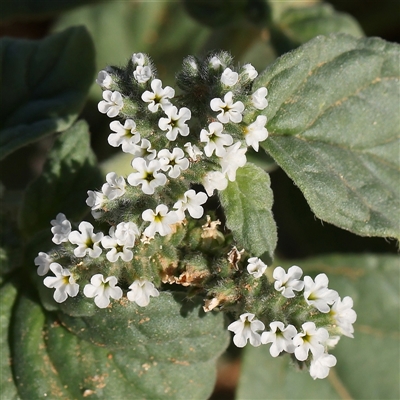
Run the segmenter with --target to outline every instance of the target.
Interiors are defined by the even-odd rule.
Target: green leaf
[[[49,398],[68,398],[81,399],[90,395],[94,398],[117,400],[124,398],[170,399],[185,398],[207,399],[211,392],[215,381],[215,360],[227,345],[227,335],[224,327],[222,314],[202,313],[200,303],[193,304],[190,309],[174,299],[173,294],[163,293],[160,299],[152,299],[149,306],[155,303],[147,315],[147,307],[143,309],[130,304],[113,305],[113,307],[99,312],[84,329],[98,335],[91,339],[94,343],[105,328],[108,335],[125,333],[126,339],[119,350],[111,350],[103,345],[97,346],[83,339],[84,331],[77,336],[70,332],[49,314],[45,315],[39,305],[25,297],[21,297],[15,311],[12,346],[13,354],[13,367],[20,395],[24,398],[41,398],[45,392]]]
[[[273,194],[270,188],[270,182],[269,175],[260,168],[248,162],[243,168],[238,169],[235,182],[229,182],[227,189],[219,193],[221,203],[224,209],[227,222],[227,227],[231,230],[239,249],[243,248],[251,254],[262,258],[268,263],[272,261],[277,241],[277,234],[276,225],[272,215]]]
[[[335,11],[333,7],[329,4],[317,4],[305,7],[296,7],[288,8],[280,14],[271,29],[271,39],[280,54],[284,53],[295,48],[319,35],[327,35],[333,33],[344,33],[359,37],[363,37],[363,32],[360,26],[356,20],[348,14]]]
[[[0,290],[0,346],[1,350],[0,365],[0,377],[1,397],[2,399],[13,400],[19,398],[16,387],[14,382],[10,363],[11,359],[9,344],[9,328],[12,309],[17,293],[16,288],[11,284],[4,284]]]
[[[256,80],[256,87],[266,86],[269,91],[269,105],[264,111],[269,121],[267,127],[271,135],[262,145],[300,188],[317,217],[354,233],[364,236],[400,237],[400,224],[398,218],[392,218],[400,212],[399,169],[399,139],[400,114],[398,110],[399,80],[399,45],[386,42],[380,39],[358,39],[345,35],[334,35],[327,37],[319,37],[279,59]]]
[[[90,137],[87,124],[83,121],[79,121],[58,137],[48,157],[41,176],[29,186],[26,192],[21,212],[20,221],[23,232],[28,236],[50,227],[50,220],[54,219],[59,212],[63,213],[71,220],[78,220],[89,211],[85,201],[88,189],[95,189],[101,185],[102,181],[95,157],[90,147]]]
[[[75,27],[55,35],[46,38],[41,41],[33,41],[5,38],[0,41],[0,101],[2,105],[0,109],[0,159],[19,148],[52,133],[62,131],[68,128],[77,117],[83,105],[94,76],[94,50],[92,41],[85,27]]]
[[[390,255],[333,255],[311,259],[305,262],[295,263],[301,266],[306,274],[314,271],[327,273],[329,280],[329,287],[338,291],[342,298],[349,295],[353,298],[357,317],[355,327],[354,340],[343,336],[333,352],[337,359],[337,364],[326,379],[313,381],[307,371],[296,371],[287,355],[275,359],[270,356],[269,345],[258,348],[246,347],[242,368],[242,374],[238,390],[237,399],[337,399],[349,398],[360,399],[394,399],[400,396],[398,381],[400,370],[399,363],[400,353],[399,338],[400,311],[399,292],[399,257]]]

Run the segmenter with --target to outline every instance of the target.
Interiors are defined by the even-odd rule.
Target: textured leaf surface
[[[366,399],[394,399],[400,396],[398,381],[400,370],[398,361],[400,357],[400,334],[399,330],[400,318],[400,290],[399,286],[400,272],[400,261],[397,256],[363,255],[349,255],[345,256],[336,255],[317,258],[298,263],[306,273],[323,272],[329,276],[329,287],[338,291],[342,298],[347,295],[352,296],[358,317],[355,326],[354,340],[343,336],[333,352],[338,361],[336,367],[332,369],[327,379],[313,381],[308,372],[296,371],[287,356],[271,358],[268,345],[258,348],[246,347],[237,399],[338,399],[343,398]]]
[[[238,169],[235,182],[229,182],[227,189],[219,193],[222,206],[223,206],[227,220],[227,226],[232,232],[235,240],[237,241],[238,247],[245,249],[255,256],[262,257],[268,262],[272,260],[277,240],[277,236],[276,225],[271,212],[273,200],[273,194],[270,187],[270,182],[269,175],[260,168],[248,162],[243,168]]]
[[[317,217],[357,234],[365,236],[400,237],[400,221],[393,215],[399,215],[400,210],[399,149],[399,137],[400,115],[398,111],[399,97],[399,45],[389,43],[379,39],[357,39],[344,35],[333,35],[328,37],[319,37],[296,50],[282,57],[259,77],[256,86],[267,86],[269,91],[269,105],[264,111],[269,121],[267,127],[271,135],[262,145],[300,188]]]
[[[86,122],[79,121],[58,137],[48,157],[41,176],[29,186],[26,192],[21,215],[21,222],[24,233],[29,235],[50,227],[50,222],[60,212],[64,213],[71,220],[77,219],[90,210],[86,204],[87,190],[99,188],[102,182],[96,163],[96,159],[90,147],[90,138]]]
[[[122,331],[127,337],[126,348],[113,351],[103,346],[97,346],[83,339],[84,333],[76,336],[58,323],[50,314],[46,316],[38,305],[25,297],[20,298],[15,310],[12,347],[13,353],[13,364],[19,392],[22,398],[41,398],[45,396],[52,398],[81,399],[86,397],[118,400],[122,398],[147,399],[182,399],[186,398],[207,399],[213,388],[215,377],[215,360],[227,345],[227,335],[223,325],[223,314],[208,314],[199,319],[200,305],[196,304],[182,316],[181,303],[173,300],[172,294],[164,293],[159,300],[154,298],[155,308],[163,309],[165,315],[150,310],[148,316],[145,309],[139,309],[132,305],[120,307],[126,307],[123,319],[119,312],[118,307],[99,311],[83,330],[89,339],[89,331],[113,341],[113,334],[122,340]],[[91,338],[92,343],[100,336]],[[158,321],[152,321],[153,317],[158,317]],[[128,313],[133,321],[127,319]],[[103,328],[107,333],[100,333]]]
[[[50,36],[40,41],[19,40],[7,38],[0,40],[0,79],[1,83],[0,96],[0,160],[13,151],[46,135],[67,129],[76,118],[83,105],[94,75],[94,50],[92,41],[86,29],[82,27],[74,27],[55,35]]]

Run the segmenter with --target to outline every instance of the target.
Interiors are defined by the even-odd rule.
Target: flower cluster
[[[330,367],[336,365],[336,358],[327,351],[336,345],[342,335],[353,337],[353,324],[356,319],[356,314],[353,308],[353,300],[347,296],[342,301],[337,292],[328,288],[328,277],[324,274],[317,275],[314,280],[308,276],[301,280],[303,272],[299,266],[292,266],[287,272],[281,267],[276,267],[273,273],[275,291],[279,292],[282,297],[274,301],[275,296],[270,297],[267,308],[261,312],[258,321],[254,313],[246,312],[240,315],[239,319],[228,326],[228,330],[234,333],[233,341],[237,347],[244,347],[249,342],[254,346],[271,343],[270,351],[271,357],[277,357],[283,352],[289,353],[299,362],[303,362],[310,367],[310,375],[315,379],[322,379],[328,376]],[[275,320],[274,309],[276,302],[284,301],[287,317],[281,320]],[[251,261],[248,268],[249,274],[253,274],[255,262]],[[265,323],[269,325],[269,329],[265,330]]]

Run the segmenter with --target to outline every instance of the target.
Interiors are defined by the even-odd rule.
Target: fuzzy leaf
[[[67,398],[82,399],[90,395],[94,398],[116,400],[123,398],[148,399],[158,398],[169,399],[186,398],[207,399],[213,388],[215,377],[215,360],[227,345],[227,335],[223,325],[223,314],[205,314],[200,311],[200,303],[190,304],[189,308],[181,305],[182,296],[163,293],[160,299],[151,299],[155,306],[147,312],[147,307],[143,309],[130,304],[114,304],[112,308],[101,310],[93,317],[77,336],[70,332],[49,314],[45,315],[41,307],[25,297],[21,297],[15,310],[12,345],[13,355],[13,367],[19,392],[22,398],[41,398],[45,392],[49,398]],[[98,347],[93,343],[101,336],[113,341],[113,334],[123,341],[122,331],[126,336],[125,343],[120,342],[121,349],[113,350],[100,343]],[[89,340],[90,332],[98,336],[90,338],[92,343],[83,339],[83,335]],[[107,333],[100,333],[104,329]]]
[[[268,263],[272,261],[273,255],[277,241],[277,234],[276,225],[271,212],[273,200],[273,195],[270,186],[270,182],[269,175],[260,168],[248,162],[243,168],[238,169],[235,182],[229,182],[227,189],[219,193],[221,203],[224,209],[227,220],[227,227],[232,231],[234,239],[237,241],[238,247],[243,248],[255,256],[261,257]]]
[[[355,327],[354,340],[343,336],[332,353],[337,357],[337,366],[331,369],[329,376],[323,380],[313,380],[307,371],[297,371],[291,363],[288,355],[276,358],[272,358],[269,352],[269,344],[258,348],[246,347],[242,369],[242,374],[237,395],[237,399],[341,399],[345,398],[364,399],[394,399],[400,396],[398,381],[400,370],[398,361],[400,357],[399,333],[400,313],[399,290],[399,257],[392,255],[334,255],[311,259],[298,263],[306,274],[325,272],[329,278],[329,287],[338,291],[341,297],[349,296],[353,297],[357,318]]]
[[[48,157],[41,176],[29,186],[26,192],[22,208],[20,219],[23,231],[28,236],[39,231],[50,227],[50,221],[55,218],[57,214],[61,212],[65,214],[67,218],[72,220],[81,218],[89,209],[85,202],[88,189],[95,189],[101,186],[102,179],[96,164],[96,159],[90,147],[90,138],[86,122],[80,120],[58,137]]]
[[[328,37],[319,37],[294,51],[280,58],[257,79],[256,87],[267,86],[269,91],[269,105],[264,111],[269,121],[267,126],[270,136],[262,145],[293,180],[303,193],[312,209],[318,218],[363,236],[400,237],[400,222],[394,216],[400,213],[399,148],[399,138],[400,114],[398,110],[399,88],[399,45],[386,42],[380,39],[358,39],[345,35],[333,35]]]
[[[83,105],[94,76],[94,50],[92,41],[85,27],[75,27],[48,37],[40,41],[33,41],[5,38],[0,41],[0,79],[1,83],[0,96],[0,159],[19,148],[54,132],[60,132],[68,128],[77,117]]]

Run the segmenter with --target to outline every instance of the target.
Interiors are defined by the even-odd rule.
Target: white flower
[[[261,344],[261,338],[260,334],[255,331],[265,330],[265,325],[261,321],[254,319],[255,315],[250,313],[245,313],[240,316],[240,320],[238,320],[230,324],[227,329],[234,332],[233,343],[238,347],[243,347],[247,344],[247,340],[249,340],[251,345],[256,347]]]
[[[235,181],[237,169],[244,166],[247,161],[245,154],[248,148],[241,148],[241,142],[237,142],[233,145],[225,148],[225,154],[219,160],[220,166],[221,164],[222,173],[226,175],[231,182]]]
[[[252,146],[255,151],[258,151],[259,147],[259,143],[265,140],[268,136],[268,132],[264,125],[267,123],[267,117],[262,115],[257,117],[255,122],[244,128],[244,133],[247,146]]]
[[[115,237],[116,237],[119,244],[124,245],[129,247],[133,247],[137,236],[140,234],[138,228],[136,224],[130,221],[128,222],[122,222],[117,225],[115,232]]]
[[[320,274],[315,277],[315,283],[312,278],[308,276],[304,276],[304,297],[307,303],[317,308],[320,312],[324,313],[328,313],[330,309],[329,305],[334,303],[339,297],[336,291],[327,288],[329,282],[328,277],[324,274]]]
[[[261,110],[265,109],[268,105],[268,101],[266,98],[268,91],[266,87],[262,87],[258,89],[252,94],[252,102],[254,107],[260,110]]]
[[[134,53],[131,59],[134,65],[144,66],[145,60],[145,55],[142,53]]]
[[[177,147],[173,149],[172,153],[167,149],[163,149],[159,152],[157,156],[161,163],[161,169],[164,171],[169,171],[168,174],[171,178],[177,178],[180,174],[182,170],[186,170],[189,166],[189,160],[183,156],[186,156],[181,148]]]
[[[267,265],[261,261],[258,257],[253,257],[248,259],[248,263],[247,270],[254,278],[260,278],[264,273],[267,268]]]
[[[50,265],[54,261],[52,257],[50,257],[47,253],[43,252],[39,252],[37,257],[34,260],[35,265],[38,266],[37,271],[38,276],[42,276],[46,275],[49,270]]]
[[[213,111],[220,112],[217,116],[218,120],[223,123],[227,123],[231,121],[235,123],[240,123],[242,120],[242,113],[244,110],[244,104],[240,101],[233,103],[233,93],[230,91],[225,94],[223,102],[220,98],[215,98],[210,101],[210,106]]]
[[[71,231],[71,224],[64,214],[62,213],[58,213],[55,220],[51,220],[51,224],[52,226],[51,231],[54,235],[52,239],[53,242],[58,245],[62,243],[63,242],[67,242],[68,240],[68,236]]]
[[[74,249],[74,253],[76,257],[84,257],[87,253],[91,258],[96,258],[100,256],[102,250],[99,246],[100,241],[104,237],[102,232],[95,234],[93,232],[94,227],[88,222],[82,221],[78,228],[80,232],[74,231],[69,234],[69,241],[73,244],[79,245]]]
[[[167,206],[163,204],[159,204],[156,208],[155,212],[150,209],[145,210],[142,214],[142,220],[150,222],[150,225],[144,230],[144,234],[149,237],[153,237],[158,232],[162,236],[166,236],[172,232],[171,226],[179,221],[179,217],[175,211],[168,212]]]
[[[330,368],[336,365],[337,361],[335,356],[327,353],[323,353],[323,354],[316,358],[312,359],[310,367],[310,374],[313,379],[323,379],[327,377],[329,373]]]
[[[238,81],[238,73],[237,73],[233,71],[229,68],[226,68],[223,72],[221,76],[221,82],[226,86],[230,87],[235,85]]]
[[[167,116],[167,118],[160,118],[158,125],[160,129],[164,131],[168,131],[166,135],[167,139],[171,141],[176,140],[178,134],[185,136],[189,135],[189,126],[184,122],[191,119],[191,112],[187,107],[183,107],[178,111],[175,106],[169,106],[164,108],[165,113]]]
[[[293,325],[289,325],[285,328],[284,324],[279,321],[275,321],[270,324],[271,331],[267,332],[263,332],[261,336],[261,341],[263,344],[272,343],[270,349],[270,353],[272,357],[277,357],[282,351],[286,351],[288,353],[292,353],[296,350],[292,340],[297,333],[296,329]]]
[[[149,91],[144,92],[141,97],[143,101],[149,103],[148,108],[153,113],[158,112],[159,108],[164,109],[165,106],[171,105],[169,99],[173,98],[175,94],[175,90],[171,87],[167,85],[163,90],[162,85],[162,81],[158,79],[154,79],[151,83],[151,87],[153,90],[153,92]]]
[[[123,152],[127,153],[131,153],[135,149],[135,145],[140,141],[140,134],[136,130],[136,123],[131,119],[127,119],[123,125],[118,121],[112,121],[110,124],[110,129],[116,133],[111,133],[108,137],[108,142],[111,146],[116,147],[121,146]]]
[[[152,148],[152,146],[149,140],[147,139],[142,139],[140,145],[136,145],[131,149],[130,153],[134,155],[134,158],[143,158],[148,161],[152,160],[156,158],[156,150]]]
[[[245,64],[243,67],[244,71],[248,76],[250,80],[254,80],[258,75],[258,73],[254,67],[250,64]]]
[[[142,307],[144,307],[148,305],[150,301],[150,296],[155,297],[159,297],[159,291],[157,290],[152,282],[145,280],[140,279],[134,281],[129,287],[130,291],[127,294],[127,298],[131,301]]]
[[[294,291],[301,291],[304,287],[304,282],[299,280],[303,273],[302,269],[298,266],[294,266],[290,267],[287,274],[283,268],[279,266],[275,268],[273,272],[273,276],[275,280],[274,286],[277,291],[281,292],[283,296],[287,298],[291,298],[295,297]]]
[[[107,71],[103,70],[99,72],[96,81],[97,84],[104,88],[109,89],[114,82],[113,82],[112,78]]]
[[[231,135],[222,133],[224,126],[219,122],[213,122],[209,124],[209,131],[202,129],[200,133],[200,142],[208,143],[204,147],[204,151],[207,157],[211,157],[214,151],[218,157],[222,157],[225,155],[225,151],[224,146],[228,146],[233,143],[233,139]]]
[[[104,248],[111,249],[106,255],[108,261],[112,262],[116,262],[119,257],[126,262],[131,261],[133,257],[133,252],[128,248],[132,248],[134,244],[130,239],[128,243],[116,237],[115,233],[117,228],[120,224],[116,227],[111,227],[109,231],[109,236],[104,236],[101,241],[101,243]],[[139,234],[138,230],[136,234]]]
[[[196,218],[197,219],[203,217],[204,210],[202,206],[207,200],[207,195],[203,192],[196,193],[192,188],[184,193],[183,198],[179,200],[172,206],[176,209],[179,216],[182,221],[184,218],[184,211],[187,210],[192,218]]]
[[[49,288],[54,288],[56,289],[53,295],[54,300],[58,303],[62,303],[67,299],[68,295],[71,297],[75,297],[79,291],[79,285],[75,283],[75,281],[68,269],[64,269],[60,264],[56,263],[52,263],[50,266],[51,271],[55,274],[55,277],[48,276],[44,280],[44,285]]]
[[[105,90],[103,93],[103,100],[99,102],[98,106],[98,110],[102,113],[107,114],[108,117],[112,118],[117,116],[123,107],[123,99],[121,94],[117,91],[113,92],[109,90]]]
[[[85,296],[90,298],[94,298],[95,304],[100,308],[106,308],[110,303],[110,297],[116,300],[120,299],[122,296],[122,290],[120,287],[116,286],[117,282],[117,278],[114,276],[107,277],[105,280],[102,274],[96,274],[90,279],[90,284],[86,284],[83,291]]]
[[[187,142],[184,146],[185,150],[189,156],[193,161],[197,161],[198,158],[201,158],[201,155],[203,155],[203,152],[195,145],[193,145],[189,142]]]
[[[353,338],[354,329],[352,324],[356,321],[357,317],[356,312],[352,309],[353,305],[353,301],[351,297],[347,296],[342,299],[338,298],[331,307],[330,313],[334,318],[336,323],[339,327],[343,335]]]
[[[216,70],[220,68],[222,66],[222,62],[221,61],[218,57],[214,56],[209,60],[209,64],[211,67],[212,68]]]
[[[154,192],[156,187],[165,185],[167,179],[165,175],[157,172],[161,169],[161,163],[157,160],[153,160],[147,163],[145,159],[141,158],[137,158],[132,161],[132,166],[135,171],[129,175],[127,179],[129,184],[133,186],[143,185],[141,187],[144,194],[154,194]]]
[[[212,196],[214,192],[215,188],[216,189],[221,191],[227,188],[228,182],[224,174],[218,171],[208,171],[204,176],[202,180],[202,183],[206,191],[208,196]]]
[[[138,65],[133,73],[134,77],[138,83],[144,83],[148,81],[152,76],[152,72],[150,67],[148,66],[144,66]]]
[[[88,197],[86,200],[86,204],[90,207],[91,207],[93,217],[96,219],[102,214],[102,209],[106,199],[105,195],[101,192],[95,191],[88,190],[90,191],[87,191]]]
[[[300,361],[305,361],[308,357],[309,350],[312,353],[314,358],[318,358],[322,354],[324,353],[324,343],[328,340],[329,336],[328,331],[324,328],[318,328],[317,330],[314,322],[307,322],[301,325],[303,331],[298,333],[293,339],[293,343],[296,347],[294,353],[296,358]]]
[[[102,189],[103,194],[110,200],[113,200],[119,197],[123,196],[126,191],[125,189],[126,185],[125,180],[122,176],[118,177],[118,176],[115,172],[111,172],[106,175],[106,182],[108,183],[103,184]]]

